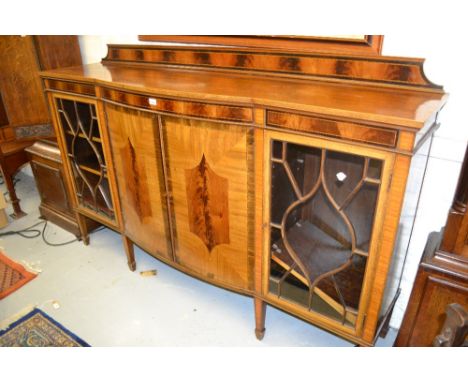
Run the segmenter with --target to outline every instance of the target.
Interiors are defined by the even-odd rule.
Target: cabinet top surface
[[[302,111],[318,113],[331,116],[351,118],[363,121],[377,122],[419,129],[440,110],[446,101],[448,95],[442,92],[421,91],[409,89],[327,81],[286,78],[254,74],[240,74],[223,71],[166,67],[162,66],[147,66],[135,64],[96,63],[77,67],[64,68],[41,73],[44,78],[51,78],[91,82],[97,85],[110,86],[136,92],[143,92],[163,96],[183,97],[208,101],[229,102],[270,107],[278,107]]]

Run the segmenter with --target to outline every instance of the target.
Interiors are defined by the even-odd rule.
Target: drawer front
[[[113,89],[104,88],[103,91],[103,98],[107,100],[127,105],[150,110],[182,115],[189,117],[194,117],[208,119],[213,119],[223,121],[229,121],[241,123],[251,123],[253,120],[253,109],[246,107],[219,104],[205,103],[192,101],[178,100],[160,97],[142,95],[124,92]]]
[[[59,80],[51,79],[46,79],[45,82],[46,89],[63,92],[69,93],[73,93],[81,95],[90,96],[96,96],[96,92],[94,86],[89,84],[80,83],[68,81]]]
[[[398,140],[398,131],[376,126],[334,120],[313,116],[287,113],[281,111],[267,110],[266,119],[267,125],[273,127],[290,129],[296,131],[358,142],[371,144],[388,148],[395,148]]]

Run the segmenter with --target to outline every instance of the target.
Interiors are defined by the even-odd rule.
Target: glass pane
[[[365,252],[369,252],[369,246],[371,237],[376,205],[379,189],[379,185],[364,183],[360,189],[349,203],[343,210],[349,218],[354,227],[356,234],[356,242],[357,248]],[[363,213],[364,210],[367,213]]]
[[[287,209],[297,198],[287,176],[287,175],[283,165],[276,163],[272,163],[271,188],[272,192],[271,215],[271,220],[273,223],[280,224],[283,216]],[[294,219],[293,215],[291,218]]]
[[[381,177],[382,165],[382,161],[374,159],[371,159],[369,162],[368,177],[376,179],[380,179]]]
[[[273,141],[272,144],[272,150],[273,158],[280,159],[282,158],[282,142],[277,141]]]
[[[285,156],[277,157],[275,153],[271,163],[272,182],[271,187],[271,232],[270,291],[282,298],[338,321],[345,325],[353,326],[356,320],[367,261],[380,182],[382,162],[357,155],[286,143]]]
[[[104,215],[112,219],[114,218],[113,207],[111,199],[103,151],[100,140],[99,128],[97,122],[95,106],[87,103],[62,99],[57,99],[57,108],[65,138],[68,156],[73,169],[74,176],[79,202],[82,206]]]

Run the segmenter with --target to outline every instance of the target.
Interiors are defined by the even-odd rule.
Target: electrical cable
[[[44,220],[45,223],[42,231],[42,235],[41,235],[44,242],[46,244],[50,246],[55,246],[55,247],[67,245],[72,243],[79,240],[78,239],[78,238],[65,242],[61,243],[52,243],[48,241],[45,237],[45,231],[48,224],[48,220]]]
[[[2,232],[0,233],[0,237],[12,235],[16,234],[24,238],[31,239],[35,238],[41,235],[41,230],[35,229],[31,229],[39,225],[44,223],[44,221],[40,221],[40,222],[33,224],[33,225],[23,229],[22,230],[14,231],[13,230],[9,231]]]
[[[42,220],[26,228],[16,231],[12,230],[3,232],[0,232],[0,237],[14,235],[18,235],[24,238],[29,239],[33,239],[41,236],[45,244],[52,246],[57,246],[55,247],[67,245],[72,243],[78,241],[78,238],[68,241],[60,243],[53,243],[48,241],[45,236],[45,232],[48,225],[48,220]],[[34,228],[44,223],[42,230],[38,229],[34,229]],[[92,232],[97,232],[105,228],[104,227],[100,227]]]

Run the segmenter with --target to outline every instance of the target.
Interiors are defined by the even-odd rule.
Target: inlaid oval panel
[[[192,169],[185,170],[186,184],[190,230],[199,237],[205,244],[210,252],[216,245],[225,243],[229,245],[229,223],[228,200],[228,180],[216,174],[210,167],[204,155],[203,155],[199,165]]]
[[[170,206],[173,231],[174,250],[176,261],[185,268],[212,282],[217,282],[223,286],[244,289],[253,289],[253,275],[254,219],[250,215],[254,210],[253,127],[165,116],[161,118],[162,123],[165,170],[171,202]]]

